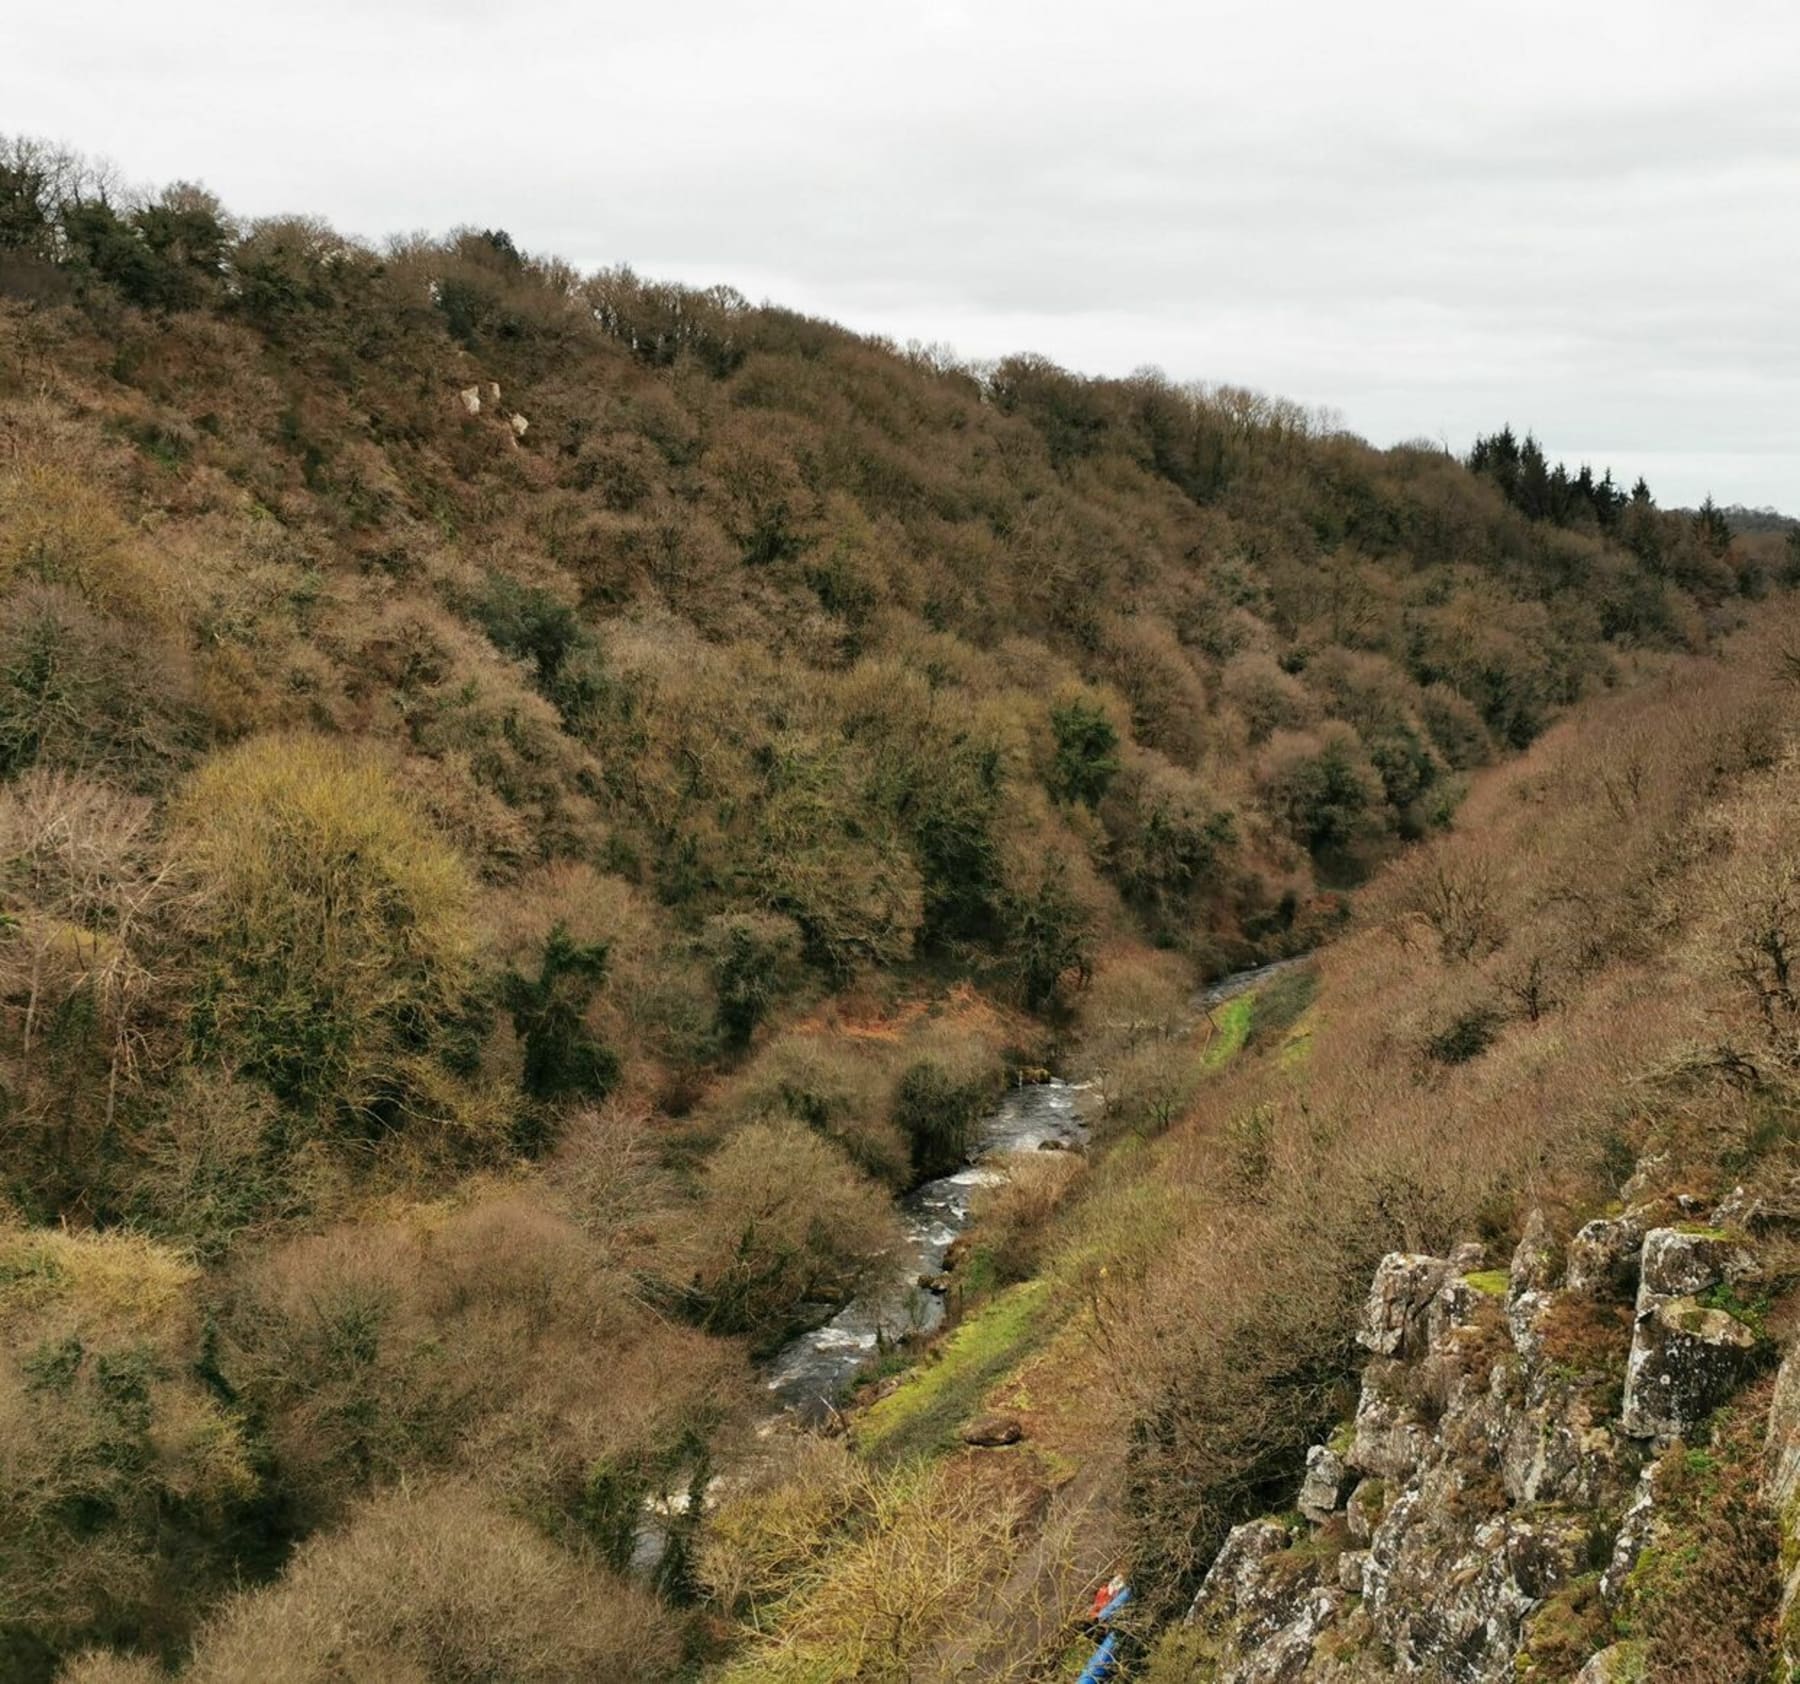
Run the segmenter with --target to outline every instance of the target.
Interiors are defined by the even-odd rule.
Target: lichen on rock
[[[1722,1231],[1661,1228],[1646,1233],[1641,1249],[1635,1326],[1626,1375],[1621,1426],[1632,1437],[1666,1440],[1689,1434],[1753,1372],[1763,1340],[1751,1326],[1728,1310],[1704,1304],[1698,1295],[1720,1288],[1731,1288],[1754,1277],[1756,1262],[1744,1248]]]
[[[1666,1543],[1653,1451],[1697,1427],[1753,1374],[1767,1343],[1735,1295],[1756,1279],[1757,1259],[1736,1233],[1692,1226],[1656,1226],[1637,1210],[1591,1220],[1563,1247],[1535,1212],[1504,1276],[1470,1278],[1480,1254],[1463,1248],[1450,1258],[1392,1252],[1376,1268],[1357,1340],[1369,1354],[1350,1427],[1310,1450],[1297,1504],[1306,1524],[1259,1519],[1233,1529],[1190,1609],[1181,1652],[1188,1676],[1221,1684],[1369,1684],[1394,1677],[1488,1684],[1575,1674],[1588,1684],[1623,1684],[1643,1676],[1643,1644],[1614,1641],[1636,1567]],[[1770,1500],[1800,1517],[1800,1363],[1777,1384],[1771,1426]],[[1800,1601],[1800,1568],[1789,1601]]]

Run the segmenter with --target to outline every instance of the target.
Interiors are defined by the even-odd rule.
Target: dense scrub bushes
[[[524,1522],[494,1508],[470,1487],[448,1485],[417,1492],[397,1492],[367,1504],[343,1530],[307,1545],[278,1584],[231,1598],[200,1634],[182,1678],[201,1684],[321,1684],[348,1677],[399,1679],[510,1679],[525,1684],[573,1684],[598,1677],[659,1676],[679,1660],[679,1640],[668,1617],[648,1591],[557,1548]],[[154,1667],[103,1654],[89,1654],[62,1671],[59,1684],[147,1684],[164,1675]]]
[[[1215,1026],[1205,1017],[1197,1024],[1191,988],[1181,966],[1166,955],[1156,955],[1118,963],[1103,972],[1083,998],[1080,1070],[1093,1084],[1100,1101],[1100,1119],[1103,1131],[1129,1130],[1145,1134],[1159,1133],[1184,1111],[1215,1053],[1211,1044]]]
[[[271,1564],[294,1533],[347,1520],[363,1496],[434,1468],[471,1477],[470,1519],[553,1575],[574,1573],[580,1555],[607,1552],[622,1501],[630,1540],[639,1502],[685,1480],[691,1459],[737,1412],[740,1380],[731,1348],[646,1313],[602,1245],[540,1202],[496,1192],[457,1207],[416,1210],[399,1220],[342,1226],[271,1250],[231,1274],[222,1299],[203,1315],[197,1269],[174,1252],[124,1235],[84,1238],[8,1225],[0,1235],[0,1312],[8,1342],[0,1382],[8,1527],[0,1551],[10,1676],[41,1676],[47,1659],[86,1638],[171,1650],[186,1633],[202,1590]],[[421,1572],[415,1608],[397,1594],[382,1618],[423,1622],[415,1641],[432,1643],[433,1598],[464,1596],[463,1565],[399,1562],[383,1578]],[[338,1548],[357,1551],[360,1523],[352,1518]]]
[[[1609,533],[1532,522],[1491,482],[1431,450],[1376,451],[1280,400],[1141,377],[1090,382],[1028,357],[981,369],[885,346],[781,310],[526,256],[495,229],[371,248],[302,218],[239,224],[192,186],[139,195],[67,152],[0,142],[0,1210],[79,1249],[122,1226],[180,1303],[153,1326],[6,1309],[7,1440],[28,1546],[0,1542],[5,1634],[29,1679],[89,1640],[176,1653],[218,1582],[261,1572],[316,1526],[284,1587],[245,1593],[200,1644],[198,1676],[239,1677],[255,1644],[316,1677],[320,1608],[339,1598],[362,1670],[576,1677],[614,1664],[579,1620],[568,1653],[525,1651],[500,1601],[620,1593],[581,1562],[619,1559],[640,1499],[694,1478],[742,1404],[740,1354],[889,1267],[891,1191],[958,1163],[1001,1075],[999,1050],[1080,1023],[1115,1127],[1155,1138],[1186,1108],[1209,1053],[1175,1028],[1195,977],[1310,946],[1399,842],[1441,833],[1472,769],[1534,740],[1564,707],[1665,647],[1700,646],[1780,573],[1779,534],[1732,538],[1634,501]],[[1650,889],[1597,914],[1537,901],[1443,963],[1472,972],[1369,1035],[1427,1082],[1470,1082],[1658,913]],[[995,1194],[999,1267],[1024,1271],[1077,1171],[1051,1168]],[[1393,1164],[1355,1181],[1344,1270],[1426,1196]],[[1209,1340],[1257,1332],[1221,1275],[1219,1312],[1168,1345],[1148,1384],[1220,1367]],[[1292,1121],[1275,1115],[1215,1178],[1279,1207]],[[1780,932],[1738,937],[1733,975],[1760,977],[1770,1047],[1790,1035]],[[489,1530],[423,1553],[392,1604],[353,1574],[464,1513]],[[1501,1002],[1493,1039],[1456,1065],[1428,1056],[1443,1013]],[[1605,796],[1627,814],[1659,788],[1654,763],[1623,749]],[[1283,1321],[1299,1396],[1337,1361]],[[1179,1458],[1144,1465],[1145,1514],[1178,1482]],[[1242,1488],[1241,1445],[1208,1450],[1221,1490]],[[1748,828],[1741,855],[1753,899],[1772,884]]]
[[[906,1185],[910,1172],[909,1142],[889,1110],[884,1061],[869,1050],[820,1033],[787,1033],[770,1041],[746,1068],[726,1098],[730,1116],[747,1120],[794,1120],[833,1141],[864,1171],[896,1188]]]
[[[840,1148],[791,1121],[750,1123],[734,1132],[704,1168],[705,1197],[688,1240],[693,1252],[692,1290],[702,1307],[705,1325],[728,1332],[780,1333],[798,1313],[844,1300],[875,1277],[879,1258],[897,1237],[890,1208],[874,1183],[858,1175]]]
[[[272,1250],[237,1272],[219,1312],[221,1373],[261,1426],[307,1524],[336,1517],[353,1498],[420,1468],[459,1466],[497,1486],[548,1529],[578,1544],[589,1521],[589,1486],[605,1469],[650,1490],[678,1450],[710,1435],[730,1413],[735,1355],[686,1328],[661,1325],[639,1302],[630,1273],[608,1259],[601,1243],[542,1202],[497,1191],[457,1209],[420,1209],[397,1221],[341,1225]],[[606,1345],[608,1373],[596,1373],[584,1353],[596,1339]]]
[[[246,1536],[259,1481],[253,1448],[207,1367],[195,1267],[170,1250],[128,1235],[79,1236],[0,1223],[0,1482],[0,1671],[13,1678],[39,1675],[50,1657],[85,1639],[108,1639],[156,1648],[178,1634],[189,1601],[229,1577],[220,1540]]]
[[[1795,1163],[1795,1056],[1782,975],[1793,929],[1794,763],[1800,716],[1782,670],[1791,618],[1740,638],[1720,662],[1687,660],[1549,734],[1523,759],[1486,779],[1454,830],[1386,869],[1365,899],[1363,927],[1322,954],[1308,1037],[1293,1055],[1246,1063],[1203,1090],[1192,1117],[1142,1159],[1104,1164],[1066,1264],[1095,1291],[1119,1385],[1118,1443],[1127,1451],[1138,1580],[1151,1601],[1176,1608],[1230,1524],[1289,1501],[1305,1448],[1329,1434],[1359,1360],[1352,1338],[1370,1269],[1387,1249],[1438,1251],[1471,1238],[1503,1260],[1530,1205],[1570,1228],[1612,1198],[1635,1163],[1652,1160],[1659,1185],[1714,1197],[1740,1181],[1781,1204]],[[1114,1041],[1156,1035],[1156,990],[1126,971],[1093,992]],[[1738,1614],[1668,1622],[1669,1655],[1700,1653]],[[1720,1594],[1745,1594],[1721,1553]]]

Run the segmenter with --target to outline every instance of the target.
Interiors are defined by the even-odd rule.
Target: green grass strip
[[[937,1348],[936,1359],[917,1368],[894,1392],[871,1407],[858,1422],[854,1432],[859,1449],[870,1456],[886,1460],[945,1447],[954,1441],[955,1431],[974,1415],[986,1393],[1038,1345],[1048,1325],[1049,1284],[1040,1278],[1010,1288],[960,1323]]]

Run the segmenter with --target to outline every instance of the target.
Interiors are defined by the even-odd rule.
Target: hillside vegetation
[[[1623,693],[1586,704],[1516,760],[1482,774],[1454,829],[1382,871],[1361,897],[1357,926],[1306,964],[1214,1012],[1212,1039],[1187,1037],[1146,1011],[1129,1034],[1092,1027],[1106,1149],[1089,1161],[1026,1162],[988,1199],[964,1273],[989,1272],[991,1297],[895,1389],[877,1388],[852,1418],[851,1446],[796,1440],[720,1507],[701,1557],[703,1579],[742,1622],[741,1682],[1074,1678],[1094,1644],[1077,1629],[1095,1585],[1127,1563],[1137,1598],[1125,1622],[1137,1676],[1158,1684],[1241,1684],[1279,1674],[1312,1684],[1374,1684],[1394,1677],[1565,1680],[1609,1644],[1620,1670],[1582,1676],[1677,1684],[1763,1684],[1800,1646],[1784,1585],[1800,1515],[1764,1498],[1766,1470],[1796,1454],[1791,1400],[1772,1418],[1767,1373],[1795,1333],[1800,1175],[1800,622],[1786,604],[1712,658],[1682,657]],[[1707,1296],[1754,1336],[1754,1357],[1682,1436],[1650,1443],[1616,1425],[1634,1322],[1630,1292],[1544,1294],[1538,1346],[1507,1330],[1508,1261],[1526,1234],[1558,1271],[1583,1224],[1631,1208],[1632,1221],[1756,1251],[1754,1283]],[[1340,1514],[1321,1527],[1293,1512],[1310,1445],[1347,1451],[1370,1380],[1396,1388],[1386,1421],[1400,1448],[1463,1411],[1423,1527],[1465,1537],[1429,1558],[1436,1583],[1395,1585],[1416,1646],[1399,1659],[1345,1597],[1323,1612],[1319,1587],[1362,1560]],[[1461,1364],[1380,1362],[1357,1339],[1376,1264],[1388,1253],[1458,1255],[1477,1313]],[[1283,1549],[1212,1590],[1243,1650],[1180,1620],[1231,1527],[1271,1516]],[[1538,1364],[1531,1404],[1577,1425],[1519,1445],[1467,1430],[1481,1400],[1522,1394],[1516,1337]],[[1508,1560],[1539,1588],[1487,1636],[1448,1617],[1482,1562]],[[1185,1073],[1170,1125],[1118,1077],[1149,1049]],[[1654,1518],[1601,1600],[1600,1583],[1635,1490],[1655,1492]],[[1519,1461],[1560,1471],[1529,1502],[1509,1489]],[[1575,1528],[1572,1573],[1527,1541]],[[1023,1429],[1006,1448],[970,1447],[996,1416]],[[1381,1511],[1381,1478],[1358,1487]]]
[[[238,223],[198,187],[133,194],[73,155],[18,140],[0,145],[0,1332],[0,1672],[23,1679],[276,1676],[554,1679],[699,1666],[753,1596],[720,1589],[697,1494],[741,1453],[760,1400],[749,1360],[882,1271],[896,1191],[955,1164],[1007,1069],[1060,1053],[1095,1075],[1114,1133],[1148,1140],[1184,1114],[1253,1024],[1205,1046],[1182,1037],[1195,982],[1320,943],[1406,843],[1442,862],[1502,798],[1457,816],[1471,782],[1586,696],[1694,659],[1800,564],[1793,541],[1595,490],[1521,508],[1517,485],[1425,446],[1379,451],[1283,401],[1162,379],[1086,380],[1028,356],[977,369],[765,306],[529,257],[493,230],[369,247],[302,217]],[[1232,1327],[1269,1354],[1304,1332],[1231,1322],[1260,1293],[1309,1315],[1258,1254],[1183,1341],[1145,1329],[1130,1428],[1147,1569],[1172,1597],[1264,1463],[1234,1438],[1180,1527],[1166,1503],[1193,1473],[1172,1451]],[[1634,929],[1641,908],[1608,876],[1580,915],[1495,902],[1503,943],[1479,934],[1429,999],[1443,1048],[1391,1133],[1452,1177],[1435,1093],[1519,1018],[1557,1025],[1578,953],[1525,953],[1529,931]],[[1049,1227],[1151,1196],[1128,1146],[1102,1165],[1119,1198],[1071,1199],[1080,1165],[1023,1172],[997,1194],[967,1304],[1045,1269],[1064,1284],[976,1352],[985,1382],[1092,1287],[1083,1264],[1187,1228],[1146,1212],[1139,1239],[1054,1242]],[[933,1473],[852,1470],[828,1501],[1008,1532],[1024,1515]],[[1468,1196],[1372,1178],[1343,1267],[1408,1224],[1462,1221]],[[1411,1070],[1416,1026],[1336,1051],[1329,1010],[1307,1066],[1352,1089],[1381,1047]],[[1295,1136],[1250,1121],[1236,1175],[1306,1190]],[[655,1586],[624,1583],[648,1498],[676,1518]],[[1343,1353],[1304,1346],[1305,1385],[1337,1383]],[[1245,1232],[1283,1234],[1302,1194],[1283,1192]],[[537,1620],[552,1604],[608,1607],[607,1627]],[[1430,866],[1404,864],[1371,892],[1378,907]],[[1137,1315],[1173,1314],[1175,1287],[1144,1287]],[[1197,1199],[1232,1183],[1175,1158]],[[1532,1132],[1485,1156],[1512,1177]],[[1582,844],[1624,871],[1603,823]],[[1646,760],[1617,799],[1659,787]],[[1267,1452],[1284,1469],[1300,1416]]]

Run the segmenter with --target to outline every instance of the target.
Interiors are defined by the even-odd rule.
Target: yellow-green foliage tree
[[[197,1592],[225,1581],[260,1487],[252,1445],[206,1365],[195,1266],[170,1249],[124,1234],[85,1236],[0,1222],[0,1538],[0,1675],[31,1678],[49,1657],[85,1639],[130,1640],[154,1649],[178,1639],[196,1611]]]
[[[366,1126],[454,1116],[459,1099],[443,1063],[456,1058],[474,959],[470,882],[465,867],[397,788],[381,758],[320,737],[296,734],[254,739],[215,756],[199,768],[177,799],[178,850],[195,886],[194,920],[202,971],[193,1009],[193,1040],[201,1057],[221,1057],[268,1083],[280,1098],[317,1120]]]

